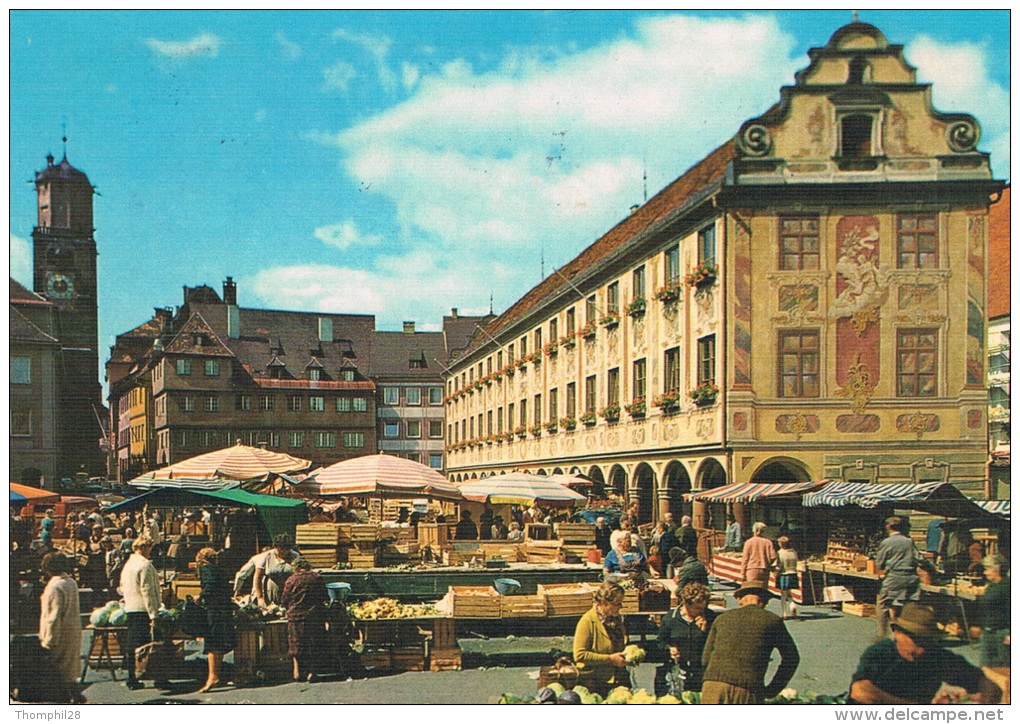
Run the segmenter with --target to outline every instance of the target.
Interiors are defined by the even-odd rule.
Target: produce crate
[[[417,646],[399,646],[391,648],[391,668],[396,671],[425,671],[425,650],[423,645]]]
[[[362,667],[366,669],[391,670],[393,663],[391,649],[387,648],[374,648],[363,650],[359,655],[359,660]]]
[[[430,660],[429,671],[445,671],[460,670],[462,667],[462,653],[460,648],[455,646],[448,649],[433,648],[430,654]]]
[[[323,522],[302,524],[296,526],[295,543],[299,549],[305,546],[312,548],[321,547],[335,547],[341,543],[341,524]]]
[[[565,563],[581,563],[587,560],[589,550],[591,550],[591,546],[587,544],[563,544],[560,546],[559,561]]]
[[[360,634],[361,643],[368,645],[376,645],[391,644],[395,642],[397,637],[397,619],[380,619],[376,620],[357,620],[356,624]]]
[[[586,583],[564,583],[560,584],[538,584],[537,589],[538,593],[546,598],[547,616],[571,616],[582,615],[592,608],[594,587]]]
[[[539,668],[539,674],[537,686],[539,690],[553,683],[560,683],[566,688],[573,688],[578,682],[578,674],[576,670],[567,669],[565,670],[550,666],[544,666]]]
[[[182,580],[178,579],[173,581],[171,584],[174,596],[174,600],[185,600],[187,596],[191,596],[192,598],[197,600],[201,594],[201,583],[197,580]]]
[[[516,562],[520,553],[520,545],[504,541],[479,541],[478,546],[486,555],[487,559],[497,557],[509,562]]]
[[[300,549],[301,555],[312,564],[313,568],[324,569],[329,569],[334,568],[338,560],[337,549],[334,545],[334,547],[316,548],[308,547]]]
[[[640,603],[638,591],[635,589],[626,589],[621,611],[622,614],[640,613]]]
[[[842,604],[842,610],[844,614],[868,618],[874,618],[876,611],[876,604],[857,601],[844,601]]]
[[[351,545],[351,532],[354,525],[353,523],[341,523],[337,525],[337,543],[343,545]]]
[[[378,567],[378,560],[377,551],[374,549],[366,552],[358,549],[352,549],[348,551],[348,563],[355,569],[366,569]]]
[[[443,557],[446,564],[452,566],[462,565],[469,562],[473,559],[480,564],[486,560],[486,555],[484,549],[478,548],[479,549],[461,550],[454,549],[443,553]]]
[[[351,544],[355,547],[361,549],[374,549],[379,536],[380,526],[377,524],[353,524],[351,528],[350,535]]]
[[[670,610],[670,592],[666,589],[655,589],[647,588],[638,594],[639,602],[639,611],[660,612]]]
[[[536,540],[547,541],[552,538],[552,525],[541,523],[526,523],[524,527],[525,538],[529,540]]]
[[[234,669],[233,680],[238,686],[245,686],[255,681],[256,664],[259,636],[258,628],[238,628],[236,632],[236,642],[233,655],[234,661]]]
[[[509,595],[500,597],[500,618],[506,618],[546,617],[547,613],[547,604],[544,595]]]
[[[531,563],[554,563],[558,562],[560,553],[560,541],[529,541],[523,547],[526,557],[526,562]]]
[[[450,586],[449,593],[452,600],[452,610],[454,618],[499,618],[501,614],[500,596],[493,586]]]
[[[585,523],[568,523],[564,522],[555,524],[555,529],[557,537],[562,541],[583,544],[592,544],[595,540],[595,526]]]

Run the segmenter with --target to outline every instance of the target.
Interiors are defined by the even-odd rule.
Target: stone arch
[[[616,463],[610,470],[607,487],[607,491],[612,492],[622,497],[626,495],[628,478],[626,470],[620,465]]]
[[[679,460],[672,460],[667,464],[663,473],[663,485],[661,489],[665,502],[663,515],[667,510],[673,514],[674,521],[678,524],[682,516],[691,514],[691,503],[683,499],[683,495],[690,492],[692,488],[692,482],[686,467]]]
[[[471,474],[471,479],[474,479],[472,480],[478,479],[478,473],[476,472]]]
[[[41,482],[43,474],[41,470],[35,467],[29,467],[22,470],[20,474],[20,480],[21,484],[31,487],[41,487]]]
[[[564,474],[563,468],[557,467],[553,469],[552,474],[555,475],[560,475]]]
[[[704,529],[725,530],[726,505],[722,503],[707,504],[703,503],[696,503],[693,508],[694,527]],[[710,457],[704,459],[698,467],[697,478],[697,490],[708,490],[724,486],[728,482],[725,470],[719,461]]]
[[[658,517],[654,508],[656,485],[656,475],[652,467],[646,463],[641,463],[635,468],[631,481],[631,485],[628,490],[628,506],[636,500],[638,506],[635,524],[647,523]]]
[[[750,479],[751,483],[778,483],[807,482],[813,479],[803,463],[792,458],[776,457],[767,460],[755,470]]]
[[[547,474],[548,474],[544,468],[540,468],[537,472],[536,474],[542,476],[547,476]]]

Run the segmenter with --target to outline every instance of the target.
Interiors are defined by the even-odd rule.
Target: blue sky
[[[766,110],[807,63],[807,48],[821,45],[850,18],[850,11],[737,12],[43,12],[15,11],[10,14],[10,127],[11,275],[30,286],[30,234],[36,219],[33,177],[51,150],[60,159],[65,122],[68,158],[97,186],[96,221],[100,271],[101,359],[116,336],[149,319],[152,308],[181,304],[181,288],[235,277],[242,306],[377,314],[380,329],[397,329],[403,319],[433,330],[452,306],[466,313],[504,310],[542,277],[570,259],[642,201],[642,171],[646,166],[650,196],[736,132],[742,121]],[[861,20],[878,25],[932,86],[937,109],[977,115],[997,178],[1009,179],[1009,12],[861,11]]]

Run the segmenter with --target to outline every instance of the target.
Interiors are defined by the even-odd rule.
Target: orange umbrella
[[[293,473],[309,468],[311,461],[260,448],[243,445],[238,442],[234,446],[196,456],[151,472],[132,480],[130,484],[139,487],[154,487],[173,486],[173,481],[195,483],[202,488],[222,480],[221,487],[235,484],[239,481],[255,479],[274,473]]]
[[[316,471],[295,486],[294,491],[310,497],[327,496],[356,496],[393,497],[419,496],[461,501],[462,496],[456,487],[437,471],[425,465],[405,458],[379,453],[346,460]]]
[[[55,492],[10,482],[10,492],[21,496],[25,502],[30,502],[39,504],[54,503],[59,502],[60,498],[59,494]]]

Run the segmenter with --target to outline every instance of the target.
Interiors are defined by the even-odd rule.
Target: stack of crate
[[[371,523],[367,524],[352,524],[349,531],[350,545],[348,552],[348,561],[353,569],[364,569],[377,567],[379,563],[379,551],[377,544],[379,533],[379,525]]]
[[[417,559],[419,551],[418,539],[413,528],[407,527],[383,527],[380,531],[380,539],[386,541],[385,545],[380,546],[379,564],[383,566],[398,565]]]
[[[500,618],[501,612],[500,596],[493,586],[450,586],[448,594],[452,602],[452,613],[455,618]]]
[[[459,670],[462,665],[462,653],[456,638],[454,619],[449,617],[438,617],[432,619],[432,636],[429,649],[429,670],[436,671]]]
[[[534,540],[526,542],[523,547],[527,563],[557,563],[560,557],[562,542],[557,540],[539,541]]]
[[[551,617],[558,616],[580,616],[587,612],[593,605],[593,594],[597,587],[585,582],[578,583],[538,584],[537,592],[545,597],[547,606],[547,615]]]
[[[339,554],[340,542],[340,530],[341,524],[326,522],[297,525],[296,530],[295,542],[303,557],[310,561],[315,568],[334,568],[340,558]]]
[[[588,551],[595,543],[595,526],[585,523],[572,523],[562,522],[556,524],[555,528],[557,537],[561,542],[561,558],[566,562],[582,562],[587,559]]]

